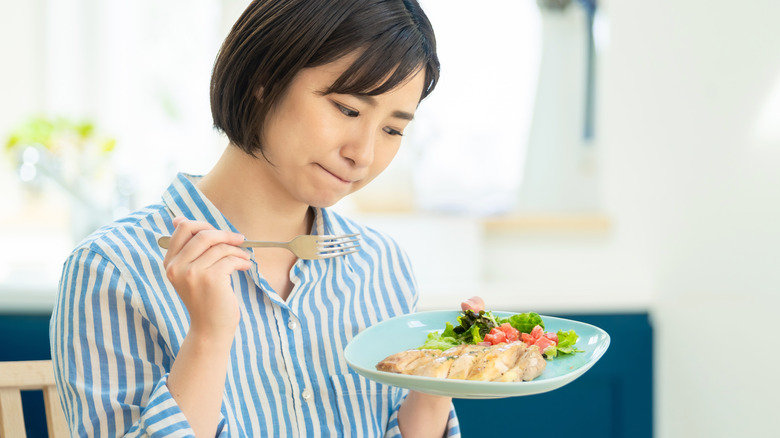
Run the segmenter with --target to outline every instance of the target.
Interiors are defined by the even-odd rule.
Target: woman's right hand
[[[244,240],[242,235],[228,231],[218,230],[206,222],[188,220],[182,217],[177,217],[172,221],[176,229],[172,235],[168,251],[163,261],[167,276],[185,305],[190,317],[190,334],[207,337],[212,340],[231,342],[240,319],[238,300],[232,288],[230,276],[235,270],[248,270],[251,266],[249,253],[237,246]]]

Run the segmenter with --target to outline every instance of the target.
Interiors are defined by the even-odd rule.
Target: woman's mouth
[[[345,179],[330,171],[324,167],[320,165],[319,165],[322,169],[334,178],[340,182],[345,184],[349,184],[353,182],[350,180]]]

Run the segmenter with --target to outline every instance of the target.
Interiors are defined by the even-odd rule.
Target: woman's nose
[[[366,130],[360,130],[360,132],[356,132],[354,136],[342,147],[341,152],[342,156],[352,162],[355,167],[366,167],[370,166],[374,158],[374,149],[376,145],[376,135]]]

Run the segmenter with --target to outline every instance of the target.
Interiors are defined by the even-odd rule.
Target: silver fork
[[[357,252],[360,246],[359,240],[360,234],[348,234],[346,235],[300,235],[287,242],[259,241],[246,240],[238,246],[245,248],[252,248],[273,247],[286,248],[300,258],[310,260],[323,259],[341,256],[351,254]],[[170,240],[170,236],[163,236],[158,239],[159,246],[166,249],[169,247]]]

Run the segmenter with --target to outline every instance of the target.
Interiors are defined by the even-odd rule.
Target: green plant
[[[64,117],[50,118],[39,116],[35,116],[21,124],[12,131],[6,142],[5,149],[10,152],[29,146],[39,146],[55,156],[65,152],[64,148],[72,148],[81,153],[96,153],[100,155],[109,155],[114,149],[117,141],[112,138],[99,136],[94,123],[90,121],[75,121]]]

